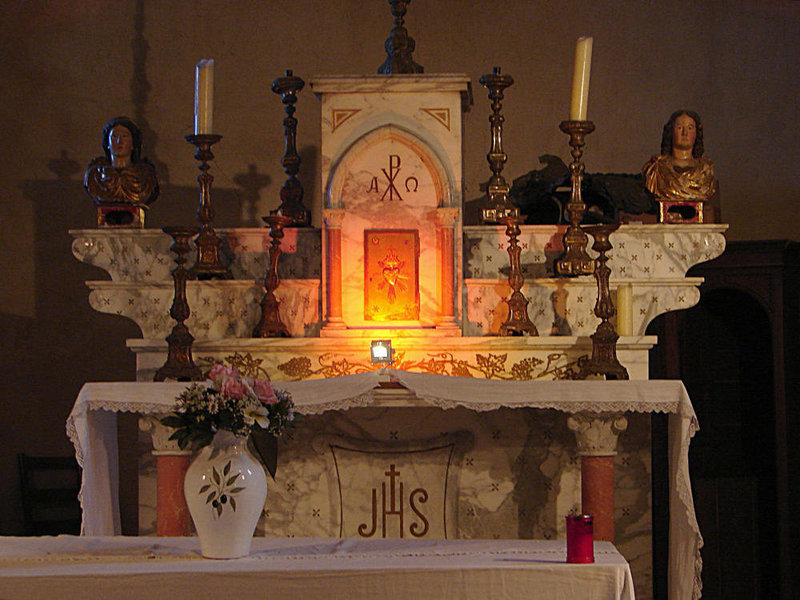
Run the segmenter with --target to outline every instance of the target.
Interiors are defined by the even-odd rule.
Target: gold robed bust
[[[663,131],[660,155],[652,157],[643,167],[642,172],[645,186],[659,202],[675,202],[708,203],[718,213],[718,205],[719,189],[712,161],[704,156],[703,133],[702,123],[698,114],[689,110],[679,110],[672,114]]]
[[[105,154],[92,160],[87,169],[84,179],[84,186],[97,207],[98,226],[125,227],[143,227],[145,213],[149,204],[155,201],[159,194],[159,187],[154,166],[146,159],[141,157],[141,133],[138,127],[127,117],[117,117],[107,122],[103,129],[102,146]]]

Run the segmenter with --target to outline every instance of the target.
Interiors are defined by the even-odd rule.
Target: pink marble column
[[[139,419],[140,429],[150,433],[153,441],[153,454],[156,458],[157,480],[157,536],[189,536],[191,532],[191,519],[184,493],[184,480],[191,458],[191,452],[179,448],[176,442],[168,439],[174,430],[161,424],[159,418],[154,416],[146,416]]]
[[[439,311],[436,322],[437,329],[459,329],[455,314],[455,228],[459,214],[459,209],[451,207],[436,209],[436,222],[439,251],[438,261],[439,267]]]
[[[614,519],[614,457],[616,456],[619,434],[627,429],[627,420],[623,413],[578,413],[568,417],[567,426],[575,433],[578,452],[581,457],[581,513],[592,515],[594,519],[594,539],[602,541],[614,541],[615,534]]]
[[[345,211],[336,209],[327,209],[322,212],[326,236],[326,304],[325,329],[345,329],[342,310],[342,227]]]
[[[184,479],[192,456],[181,454],[165,454],[157,456],[157,536],[190,536],[191,524],[191,519],[184,493]]]

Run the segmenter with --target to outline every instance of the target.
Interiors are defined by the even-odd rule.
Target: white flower
[[[267,411],[265,407],[259,404],[248,407],[244,414],[245,422],[249,425],[251,425],[256,422],[261,428],[266,429],[269,427],[269,420]]]

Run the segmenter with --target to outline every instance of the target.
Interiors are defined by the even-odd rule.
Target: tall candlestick
[[[577,121],[583,121],[587,120],[587,109],[593,41],[593,37],[582,37],[577,40],[576,47],[570,111],[570,120]]]
[[[616,344],[619,337],[610,320],[617,312],[611,298],[609,283],[611,268],[606,264],[609,260],[608,251],[613,248],[609,240],[611,234],[619,228],[619,223],[593,225],[589,230],[594,239],[594,243],[592,247],[599,255],[595,263],[594,277],[597,283],[598,295],[593,313],[602,320],[594,333],[590,336],[592,340],[592,357],[584,363],[578,376],[579,380],[591,375],[604,375],[606,379],[625,380],[630,379],[627,370],[619,361],[616,354]]]
[[[196,68],[195,102],[194,106],[195,120],[194,131],[195,135],[212,134],[213,114],[214,61],[213,59],[203,59],[197,63]]]

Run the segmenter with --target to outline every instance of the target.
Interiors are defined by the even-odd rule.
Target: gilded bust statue
[[[84,179],[84,186],[98,208],[98,225],[123,226],[143,226],[143,215],[148,205],[155,201],[159,194],[159,188],[154,166],[146,159],[141,157],[142,138],[139,128],[127,117],[117,117],[107,122],[103,128],[102,141],[103,155],[92,160],[87,169]]]
[[[718,196],[718,185],[712,161],[704,157],[703,128],[699,115],[691,110],[680,110],[673,113],[663,129],[660,155],[652,157],[643,167],[642,171],[646,188],[659,200],[715,202]]]

